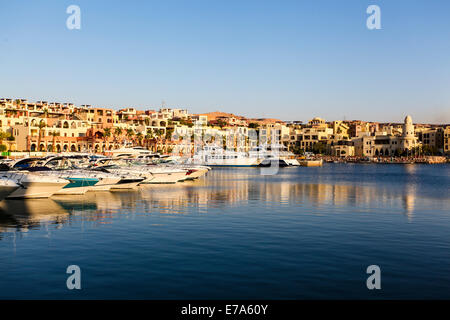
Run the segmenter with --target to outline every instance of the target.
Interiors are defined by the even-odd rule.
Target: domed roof
[[[407,124],[412,124],[412,119],[410,115],[407,115],[404,120],[404,123]]]

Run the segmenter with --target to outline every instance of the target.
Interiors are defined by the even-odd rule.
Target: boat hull
[[[143,184],[173,184],[186,178],[186,172],[176,172],[158,173],[154,173],[152,172],[153,177],[154,178],[148,181],[147,180],[143,181]]]
[[[100,178],[100,181],[96,184],[93,186],[89,187],[88,192],[95,192],[104,191],[108,191],[115,185],[120,182],[121,178]]]
[[[112,186],[111,186],[110,190],[125,190],[134,189],[144,180],[141,178],[139,179],[122,179],[116,184]]]
[[[184,180],[192,180],[197,179],[205,175],[209,170],[205,168],[192,168],[193,172],[189,174],[187,174]]]
[[[5,198],[10,199],[25,199],[46,198],[50,197],[57,192],[63,188],[68,182],[49,182],[45,183],[27,182],[22,182],[20,187],[17,190],[13,191],[10,195]]]
[[[0,201],[4,199],[13,192],[19,188],[19,186],[18,185],[14,183],[14,184],[2,186],[0,186]]]
[[[66,179],[70,182],[66,186],[54,194],[57,195],[82,195],[86,193],[89,189],[89,188],[93,186],[99,182],[99,179],[95,178],[79,178],[67,177]]]

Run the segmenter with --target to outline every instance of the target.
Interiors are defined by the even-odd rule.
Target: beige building
[[[444,153],[448,155],[450,154],[450,126],[446,126],[444,130]]]
[[[353,138],[356,156],[366,156],[370,157],[379,156],[391,156],[403,154],[407,154],[419,145],[418,139],[415,135],[414,128],[411,117],[407,116],[404,121],[401,135],[397,136],[389,135],[385,133],[381,134],[369,135]]]
[[[342,140],[340,141],[339,141],[335,144],[331,145],[331,155],[335,156],[344,157],[355,156],[355,148],[353,142],[350,140]]]
[[[291,150],[298,149],[305,151],[311,150],[316,144],[320,143],[326,145],[328,141],[333,135],[334,129],[328,126],[324,119],[316,117],[308,122],[308,125],[302,128],[297,128],[293,127],[290,132],[289,147]],[[339,125],[341,124],[336,124],[336,128],[337,127],[345,128]]]

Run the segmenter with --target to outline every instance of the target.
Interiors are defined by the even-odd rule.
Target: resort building
[[[401,135],[396,136],[385,133],[376,133],[373,135],[366,135],[352,139],[354,144],[356,156],[366,156],[370,157],[379,156],[391,156],[407,154],[416,150],[413,149],[419,145],[418,138],[415,136],[414,127],[410,116],[406,116],[403,126]]]
[[[444,153],[448,155],[450,154],[450,126],[446,126],[444,130]]]
[[[244,117],[218,111],[205,114],[191,115],[186,108],[162,108],[157,111],[150,109],[144,111],[133,107],[118,109],[94,107],[86,104],[77,106],[69,102],[64,103],[43,101],[30,102],[26,99],[1,98],[0,103],[0,146],[2,151],[68,152],[72,151],[93,152],[106,152],[129,144],[145,146],[151,150],[165,152],[176,149],[181,153],[194,152],[206,143],[215,143],[239,151],[248,151],[262,144],[283,144],[296,153],[310,151],[343,157],[350,156],[389,156],[427,152],[443,152],[449,154],[450,127],[422,124],[415,127],[410,116],[406,117],[403,123],[380,123],[356,120],[352,121],[339,120],[328,122],[317,116],[304,124],[300,121],[283,122],[277,119],[248,119]]]

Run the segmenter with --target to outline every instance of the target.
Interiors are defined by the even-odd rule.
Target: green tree
[[[142,133],[140,132],[139,131],[136,135],[136,137],[138,141],[139,146],[142,146],[142,141],[144,137]]]
[[[129,139],[133,140],[133,138],[135,134],[134,130],[131,128],[130,128],[126,130],[126,135]]]
[[[170,139],[172,136],[173,131],[174,133],[174,128],[166,128],[166,132],[165,137],[166,139]]]
[[[324,154],[326,151],[326,147],[322,142],[318,142],[313,145],[312,150],[315,154]]]
[[[37,150],[40,151],[40,147],[41,143],[42,135],[43,130],[42,129],[46,127],[46,126],[45,122],[41,121],[38,126],[39,129],[38,134],[38,145]]]
[[[104,148],[106,148],[106,144],[107,141],[112,134],[111,132],[111,128],[107,127],[108,128],[104,128],[103,131],[104,144],[105,146]],[[102,150],[105,151],[105,149]]]
[[[48,134],[51,136],[52,136],[52,152],[56,151],[55,150],[55,141],[57,136],[59,136],[59,133],[57,131],[53,131]]]
[[[150,141],[154,139],[153,132],[151,129],[148,129],[145,136],[146,145],[147,149],[149,149],[149,145]]]

